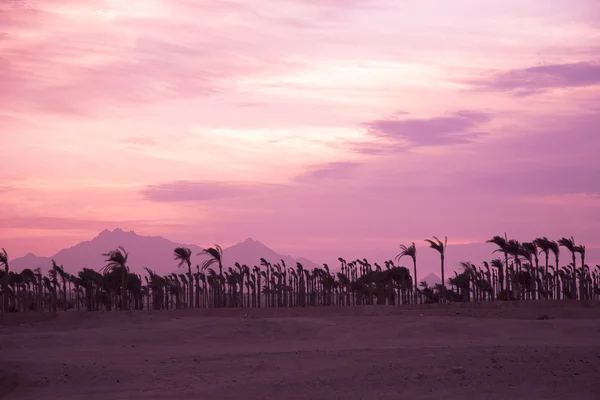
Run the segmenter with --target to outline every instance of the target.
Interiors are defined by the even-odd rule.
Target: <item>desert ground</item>
[[[385,306],[299,309],[270,309],[178,310],[159,312],[126,312],[37,314],[5,315],[0,321],[0,398],[5,399],[319,399],[555,399],[600,400],[600,304],[577,302],[531,302],[389,307]]]

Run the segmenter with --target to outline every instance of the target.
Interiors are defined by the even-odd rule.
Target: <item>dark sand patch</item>
[[[21,383],[20,376],[16,373],[8,371],[9,370],[0,369],[0,399],[6,398],[11,394],[15,392],[19,387]]]

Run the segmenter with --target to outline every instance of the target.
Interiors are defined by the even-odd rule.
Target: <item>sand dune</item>
[[[526,302],[447,306],[319,308],[315,309],[185,310],[164,312],[98,313],[63,313],[39,322],[3,320],[0,329],[0,399],[296,399],[424,399],[469,397],[475,399],[599,399],[600,387],[597,372],[600,361],[600,305],[596,303],[562,302],[549,303]]]

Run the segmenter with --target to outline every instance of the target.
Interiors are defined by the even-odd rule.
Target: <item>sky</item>
[[[250,236],[282,252],[324,261],[351,252],[368,255],[428,238],[448,236],[449,245],[478,243],[503,232],[523,242],[541,236],[556,238],[573,235],[578,243],[600,248],[600,131],[600,3],[596,0],[461,0],[451,1],[349,0],[63,0],[27,1],[3,0],[0,5],[0,243],[13,258],[32,252],[44,257],[115,227],[189,243],[231,245]]]

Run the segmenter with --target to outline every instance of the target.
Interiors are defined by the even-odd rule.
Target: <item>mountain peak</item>
[[[425,277],[421,279],[418,280],[420,281],[424,281],[429,285],[434,285],[440,283],[441,283],[441,279],[435,274],[434,273],[430,273]]]
[[[113,235],[123,235],[127,234],[131,235],[135,235],[137,234],[133,231],[129,231],[127,232],[120,228],[116,228],[112,231],[108,229],[104,229],[98,236],[99,237],[105,237]]]
[[[240,244],[247,245],[257,245],[265,247],[265,245],[260,242],[249,237],[242,242],[240,242]]]

